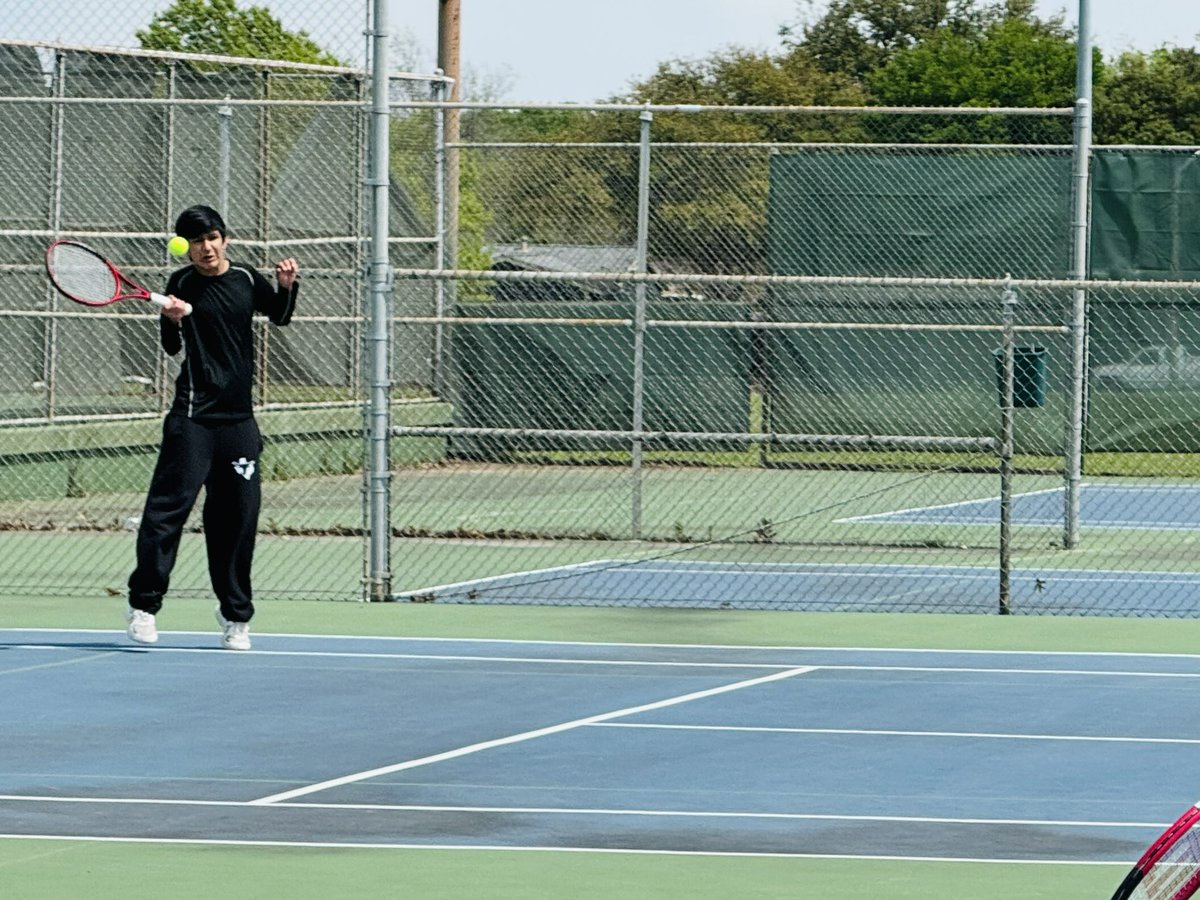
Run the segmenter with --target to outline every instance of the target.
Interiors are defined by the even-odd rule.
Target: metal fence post
[[[1085,415],[1088,295],[1086,287],[1074,288],[1069,326],[1070,356],[1068,412],[1064,482],[1064,549],[1074,549],[1079,543],[1080,496],[1083,462],[1083,424]],[[1081,98],[1076,105],[1074,160],[1073,259],[1072,276],[1080,282],[1086,280],[1088,273],[1087,255],[1088,251],[1089,163],[1091,136],[1091,114],[1089,101]]]
[[[1001,422],[1000,451],[1000,477],[999,596],[999,614],[1004,615],[1011,613],[1011,579],[1010,575],[1012,532],[1013,461],[1015,438],[1015,308],[1017,301],[1016,292],[1007,284],[1001,294],[1002,308]]]
[[[390,119],[388,61],[387,0],[374,0],[372,72],[372,101],[368,183],[372,200],[370,280],[369,364],[370,369],[368,422],[369,446],[367,473],[368,509],[368,541],[367,600],[386,601],[391,596],[390,535],[390,326],[392,283],[389,250],[389,187]]]
[[[634,435],[631,441],[631,535],[635,540],[642,536],[642,470],[645,374],[644,369],[644,345],[646,325],[646,283],[640,280],[635,286],[632,417],[631,427]],[[653,113],[647,109],[639,114],[640,128],[636,254],[633,271],[643,274],[647,273],[650,166],[650,142]]]
[[[455,265],[448,257],[447,229],[448,225],[447,204],[447,183],[446,108],[443,104],[447,102],[449,91],[447,81],[443,80],[434,83],[432,88],[433,98],[439,105],[434,109],[434,211],[435,233],[434,268],[440,270]],[[434,283],[434,314],[439,321],[434,326],[431,382],[434,395],[439,398],[446,398],[445,348],[445,329],[441,320],[446,316],[448,287],[445,281],[439,280]],[[443,74],[439,68],[436,74]]]
[[[219,200],[219,209],[228,226],[232,218],[229,207],[230,197],[231,157],[231,125],[233,113],[231,105],[223,105],[218,108],[219,155],[219,182],[218,186]]]
[[[1092,54],[1089,0],[1079,0],[1078,10],[1076,92],[1073,143],[1073,244],[1072,277],[1083,282],[1088,276],[1089,218],[1089,173],[1092,133]],[[1083,462],[1083,424],[1086,413],[1087,300],[1087,289],[1081,286],[1074,291],[1070,324],[1071,355],[1069,409],[1066,442],[1064,498],[1064,548],[1073,550],[1079,543],[1080,496]]]

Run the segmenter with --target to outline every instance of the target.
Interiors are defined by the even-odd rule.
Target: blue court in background
[[[1133,485],[1083,484],[1080,490],[1080,525],[1085,528],[1113,529],[1200,530],[1200,488],[1176,485]],[[1000,517],[1000,498],[995,497],[938,506],[915,508],[842,519],[841,522],[995,526]],[[1012,516],[1014,526],[1062,527],[1064,517],[1064,488],[1014,494]]]
[[[546,604],[580,606],[645,606],[839,612],[946,612],[993,613],[998,611],[998,565],[971,565],[804,562],[805,547],[796,547],[796,563],[711,562],[669,552],[636,559],[605,559],[424,587],[402,594],[401,599],[488,604]],[[1062,561],[1047,567],[1018,563],[1010,574],[1009,612],[1039,614],[1195,617],[1200,609],[1200,573],[1184,571],[1142,571],[1064,568]],[[1085,485],[1079,493],[1083,528],[1200,530],[1200,488],[1184,486]],[[951,504],[893,511],[839,520],[843,523],[882,523],[996,527],[1001,510],[998,497]],[[1013,499],[1013,526],[1062,528],[1064,491],[1060,488],[1017,494]]]
[[[995,613],[999,607],[998,565],[967,565],[806,562],[804,547],[796,547],[795,562],[758,563],[695,560],[689,553],[668,552],[630,559],[614,558],[428,586],[403,593],[402,600],[488,604],[534,604],[834,611]],[[1045,567],[1024,565],[1018,560],[1011,571],[1009,612],[1018,614],[1195,616],[1200,609],[1200,573],[1067,568],[1061,563]],[[1081,491],[1081,523],[1086,529],[1200,530],[1200,489],[1184,486],[1084,485]],[[986,498],[940,506],[907,509],[839,520],[843,523],[998,527],[1000,499]],[[1064,491],[1060,488],[1014,495],[1013,525],[1062,528]]]
[[[937,612],[986,614],[998,612],[998,567],[909,564],[757,563],[715,562],[674,559],[612,559],[428,587],[404,596],[420,598],[425,602],[462,602],[480,604],[547,604],[581,606],[628,606],[806,611]],[[1062,615],[1100,614],[1117,615],[1195,616],[1200,608],[1200,574],[1173,572],[1142,572],[1054,568],[1034,569],[1016,567],[1011,578],[1011,612],[1018,614]]]

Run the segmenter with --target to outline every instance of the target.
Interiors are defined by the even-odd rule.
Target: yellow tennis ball
[[[189,244],[188,240],[180,236],[174,236],[168,241],[167,248],[171,255],[178,257],[186,255],[189,248]]]

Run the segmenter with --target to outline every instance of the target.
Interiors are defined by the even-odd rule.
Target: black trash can
[[[1017,346],[1014,351],[1013,398],[1015,408],[1036,408],[1044,406],[1046,395],[1046,380],[1047,352],[1045,348],[1040,346],[1026,347]],[[999,406],[1003,406],[1004,398],[1004,381],[1003,376],[1004,354],[1002,349],[994,351]]]

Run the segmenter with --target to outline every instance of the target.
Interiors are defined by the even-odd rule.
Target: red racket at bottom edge
[[[51,244],[46,253],[46,269],[51,282],[58,291],[72,301],[94,307],[107,305],[124,299],[138,299],[150,301],[161,307],[171,302],[166,296],[151,291],[121,273],[114,264],[90,247],[76,241],[60,240]],[[186,304],[185,315],[192,312],[191,304]]]
[[[1187,900],[1195,895],[1200,887],[1200,802],[1188,810],[1156,839],[1133,867],[1113,896],[1112,900]]]

